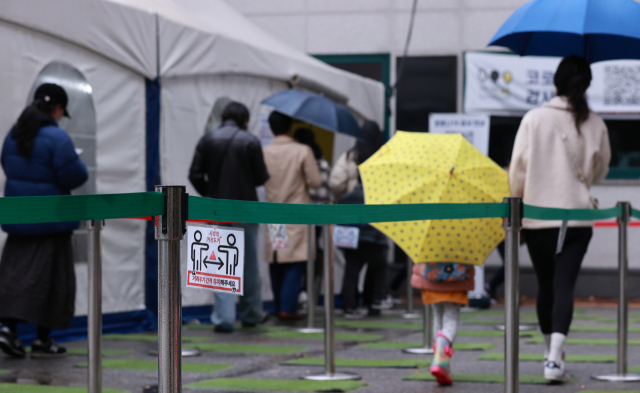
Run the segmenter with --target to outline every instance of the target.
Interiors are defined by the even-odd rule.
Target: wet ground
[[[238,328],[233,334],[215,334],[208,325],[187,325],[183,327],[183,341],[185,346],[200,346],[203,350],[201,356],[184,358],[183,384],[186,392],[245,391],[241,386],[218,389],[188,388],[190,383],[217,378],[279,379],[298,381],[300,377],[323,372],[323,366],[283,365],[287,360],[324,357],[322,338],[297,335],[293,324],[284,324],[271,320],[265,327],[251,330]],[[417,359],[428,362],[429,356],[404,354],[398,349],[379,349],[366,344],[370,340],[388,342],[414,342],[419,346],[423,338],[419,327],[421,319],[408,321],[401,318],[402,310],[390,310],[380,319],[369,318],[349,323],[338,315],[336,333],[351,333],[347,336],[337,336],[335,356],[339,359]],[[158,345],[154,342],[155,331],[143,335],[105,336],[103,347],[106,351],[104,359],[105,365],[124,369],[105,368],[103,372],[103,386],[126,392],[152,391],[157,382],[157,371],[141,369],[157,359],[148,353]],[[86,341],[75,341],[64,344],[76,354],[58,360],[12,359],[0,354],[0,383],[0,392],[22,391],[20,386],[6,383],[85,388],[87,379],[87,369],[80,364],[86,361]],[[492,323],[503,319],[502,308],[498,306],[489,311],[471,311],[463,313],[461,329],[466,332],[457,339],[457,343],[492,343],[495,348],[482,351],[457,350],[452,360],[453,373],[503,374],[503,360],[476,360],[478,356],[489,353],[500,353],[504,351],[504,338],[497,334]],[[451,387],[438,387],[434,382],[403,380],[416,373],[427,372],[427,368],[393,368],[337,367],[337,371],[358,374],[365,385],[356,390],[360,393],[412,392],[503,392],[504,386],[498,383],[458,382]],[[609,355],[598,363],[574,362],[566,364],[573,380],[563,385],[526,384],[520,386],[520,392],[575,392],[587,390],[619,391],[624,390],[640,390],[640,383],[612,383],[593,381],[591,375],[616,372],[616,364],[601,361],[611,361],[616,354],[614,342],[604,345],[583,342],[578,345],[567,345],[567,355]],[[615,326],[616,309],[612,307],[581,307],[576,310],[574,322],[575,329],[569,338],[616,340]],[[640,344],[640,310],[631,308],[629,339],[635,344]],[[523,379],[528,375],[542,375],[542,361],[520,361],[520,372]],[[542,354],[543,345],[527,343],[531,338],[522,337],[519,342],[521,353]],[[630,345],[628,349],[629,366],[640,366],[640,345]],[[521,311],[523,323],[534,321],[534,308],[526,305]],[[212,364],[223,364],[220,371],[202,371]],[[256,391],[267,391],[269,384],[258,384]],[[206,366],[194,366],[188,372],[186,363],[198,363]],[[251,348],[228,344],[252,344]],[[317,325],[322,324],[319,312]],[[381,325],[371,324],[376,321],[385,323]],[[534,338],[541,336],[534,331]],[[298,325],[305,326],[303,320]]]

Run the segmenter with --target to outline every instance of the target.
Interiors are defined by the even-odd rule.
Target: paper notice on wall
[[[244,260],[245,256],[244,229],[236,228],[201,225],[189,225],[187,232],[188,239],[187,256],[187,287],[210,290],[215,292],[228,293],[240,295],[244,295]]]
[[[429,117],[429,132],[436,134],[460,134],[479,150],[483,154],[488,156],[489,144],[489,130],[490,122],[489,115],[483,114],[475,115],[451,113],[432,113]]]

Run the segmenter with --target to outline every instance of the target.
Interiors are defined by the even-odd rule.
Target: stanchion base
[[[403,320],[404,319],[417,319],[422,318],[422,316],[421,314],[413,313],[406,313],[402,315]]]
[[[530,331],[537,330],[539,326],[535,325],[519,325],[519,331]],[[494,328],[499,331],[505,331],[505,325],[495,325]]]
[[[592,376],[591,378],[595,380],[613,382],[640,382],[640,374],[630,373],[625,374],[614,374],[606,375]]]
[[[193,357],[200,356],[201,354],[200,350],[194,349],[182,349],[182,357]],[[148,351],[148,355],[158,357],[159,353],[157,349],[152,349]]]
[[[297,332],[307,334],[320,333],[324,333],[324,329],[322,328],[301,328],[296,330]]]
[[[326,373],[324,374],[305,376],[300,379],[319,381],[328,381],[349,380],[359,380],[362,378],[359,376],[354,374],[344,373]]]
[[[421,354],[419,355],[428,354],[433,354],[434,352],[432,348],[430,347],[417,347],[413,348],[406,348],[402,350],[403,353],[412,354]]]

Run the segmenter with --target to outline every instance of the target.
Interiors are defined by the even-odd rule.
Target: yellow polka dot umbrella
[[[365,193],[366,204],[456,203],[477,203],[500,202],[509,195],[507,173],[493,161],[485,156],[459,134],[443,134],[413,133],[399,131],[389,142],[359,167]],[[501,218],[485,218],[458,220],[427,220],[371,224],[398,244],[415,262],[454,262],[481,265],[489,254],[504,238]]]

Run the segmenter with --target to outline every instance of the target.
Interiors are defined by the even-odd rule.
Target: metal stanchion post
[[[427,304],[428,305],[424,305],[423,324],[423,347],[407,348],[403,349],[402,352],[412,354],[433,354],[433,342],[432,333],[433,329],[432,324],[433,315],[431,306]]]
[[[102,368],[101,364],[102,326],[102,272],[101,249],[101,230],[103,226],[103,220],[94,220],[86,222],[89,231],[88,264],[88,393],[102,393]]]
[[[335,353],[334,330],[334,292],[333,247],[331,229],[329,225],[322,227],[325,234],[324,239],[324,290],[325,330],[325,374],[305,376],[302,379],[324,381],[347,380],[357,380],[362,377],[354,374],[340,373],[335,373]]]
[[[628,307],[627,295],[628,275],[628,226],[631,214],[631,206],[629,202],[619,202],[617,205],[622,207],[622,215],[618,219],[619,238],[618,245],[619,275],[619,293],[618,316],[617,370],[616,374],[603,375],[593,376],[592,378],[603,381],[620,382],[635,382],[640,381],[640,374],[630,373],[627,372]]]
[[[320,328],[315,328],[314,326],[316,294],[315,293],[315,237],[315,229],[314,225],[308,225],[308,250],[307,273],[307,293],[308,297],[307,316],[307,327],[299,329],[297,330],[301,333],[322,333],[324,330]]]
[[[520,234],[522,219],[523,207],[521,198],[505,198],[505,203],[509,203],[509,216],[506,220],[505,225],[505,232],[506,236],[505,243],[505,362],[504,366],[505,380],[505,393],[517,393],[519,390],[519,256]]]
[[[420,315],[414,312],[413,295],[413,288],[411,285],[411,280],[413,265],[413,261],[409,258],[407,258],[407,298],[406,302],[407,302],[406,312],[407,313],[403,314],[403,318],[408,319],[416,319],[420,317]]]
[[[165,215],[155,217],[155,238],[158,242],[159,253],[158,266],[158,344],[159,351],[158,388],[158,393],[182,393],[181,368],[181,325],[182,321],[181,308],[180,250],[180,242],[186,230],[187,206],[187,196],[184,186],[156,186],[155,191],[165,193]]]

